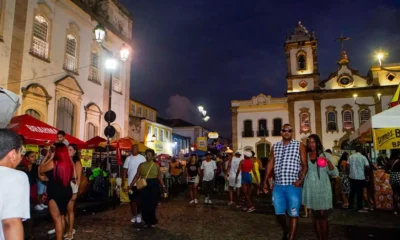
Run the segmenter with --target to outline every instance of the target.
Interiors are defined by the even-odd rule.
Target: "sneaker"
[[[54,234],[55,234],[55,229],[51,229],[53,230],[49,230],[48,233],[49,235]]]
[[[141,223],[142,221],[141,215],[139,213],[136,217],[136,221],[137,223]]]
[[[191,204],[196,203],[194,202],[196,201],[192,200],[188,203]]]
[[[38,204],[44,209],[48,208],[48,206],[44,204]]]
[[[397,215],[398,214],[397,211],[394,211],[394,215]]]
[[[204,204],[208,204],[209,198],[205,198],[204,203]]]
[[[131,219],[131,223],[136,223],[136,217],[134,217]]]
[[[362,209],[357,211],[360,213],[367,213],[369,211]]]
[[[36,205],[34,208],[34,210],[39,211],[41,211],[45,209],[40,206],[40,205]]]
[[[73,235],[75,235],[76,231],[77,230],[73,229],[72,234]],[[67,232],[64,236],[64,238],[67,238],[68,237],[68,233]],[[71,239],[70,237],[69,239]]]
[[[241,205],[237,205],[236,208],[239,209],[241,208]]]
[[[242,209],[243,211],[247,211],[249,209],[247,207],[243,207]]]
[[[249,213],[253,212],[254,210],[255,212],[255,209],[253,205],[252,207],[251,207],[246,211]]]
[[[234,203],[233,202],[229,202],[228,205],[229,206],[233,205]]]
[[[198,204],[198,199],[195,199],[194,202],[196,204]]]
[[[209,198],[208,200],[208,204],[212,204],[212,202]]]

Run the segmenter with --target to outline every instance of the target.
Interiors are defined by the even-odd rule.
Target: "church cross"
[[[338,39],[337,37],[337,41],[340,41],[341,43],[341,49],[344,50],[344,41],[350,40],[350,38],[348,37],[343,37],[343,33],[341,33],[341,35]]]

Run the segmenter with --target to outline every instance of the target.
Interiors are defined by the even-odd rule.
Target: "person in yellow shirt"
[[[260,170],[262,167],[262,162],[255,156],[255,152],[253,151],[251,151],[252,155],[252,160],[255,171],[255,175],[257,175],[257,179],[254,175],[253,171],[250,172],[252,176],[252,181],[253,185],[257,185],[256,186],[256,195],[258,199],[260,195],[260,188],[258,187],[260,184],[261,179],[260,176]],[[258,178],[258,183],[257,181]]]

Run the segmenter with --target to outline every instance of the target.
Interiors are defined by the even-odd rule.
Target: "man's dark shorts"
[[[129,195],[128,193],[130,201],[134,201],[134,202],[139,200],[140,195],[140,191],[138,190],[136,186],[131,189],[132,190],[132,194],[129,193]]]

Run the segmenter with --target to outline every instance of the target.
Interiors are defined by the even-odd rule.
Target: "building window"
[[[164,141],[164,130],[162,129],[160,129],[160,141]]]
[[[144,118],[148,118],[148,109],[145,108],[144,111]]]
[[[135,116],[136,114],[136,105],[134,104],[132,104],[132,115]]]
[[[65,63],[64,68],[69,71],[76,73],[77,71],[77,41],[74,35],[70,34],[68,34],[67,37],[66,46]]]
[[[273,131],[272,135],[275,136],[281,136],[282,120],[281,118],[277,118],[273,119]]]
[[[92,52],[91,55],[90,71],[89,80],[94,81],[92,82],[100,83],[99,74],[99,54],[96,52]]]
[[[94,138],[97,134],[97,130],[94,124],[90,123],[89,122],[87,127],[89,128],[87,130],[88,136],[87,138],[88,140]]]
[[[153,115],[153,111],[150,110],[149,113],[149,119],[153,121],[154,121]]]
[[[151,138],[152,136],[152,126],[150,125],[148,125],[148,134]]]
[[[371,116],[369,108],[366,106],[361,106],[359,113],[360,126],[364,123],[368,121],[370,118],[370,114]]]
[[[49,23],[44,17],[40,15],[36,15],[34,19],[33,30],[33,36],[32,41],[31,54],[40,58],[47,60],[49,59]]]
[[[326,109],[326,132],[332,132],[330,133],[337,132],[338,132],[337,119],[337,114],[336,107],[332,106],[328,106]]]
[[[40,120],[40,115],[37,111],[32,109],[28,109],[25,113],[38,120]],[[1,3],[0,5],[1,7]]]
[[[57,111],[57,122],[56,127],[60,130],[62,130],[69,134],[73,135],[74,131],[74,113],[75,107],[72,102],[68,99],[64,97],[58,100]]]
[[[310,115],[309,110],[308,108],[302,108],[301,107],[299,116],[300,120],[300,135],[301,133],[308,134],[306,133],[311,133],[310,119]]]
[[[306,70],[307,66],[306,61],[306,52],[302,51],[299,51],[297,54],[297,67],[299,71]]]
[[[165,132],[165,134],[166,142],[170,142],[170,133],[167,129]]]
[[[122,93],[122,84],[120,76],[120,71],[121,71],[119,67],[113,72],[113,90],[118,93]]]
[[[242,134],[242,137],[254,137],[254,134],[252,126],[252,120],[245,120],[244,123],[244,130]]]
[[[342,116],[343,120],[343,131],[348,132],[353,131],[354,129],[354,116],[353,118],[354,113],[352,109],[352,106],[348,104],[347,104],[343,106]]]
[[[261,119],[259,120],[258,121],[258,129],[257,136],[259,137],[268,136],[267,124],[267,120],[265,119]]]
[[[139,106],[138,109],[138,117],[141,117],[142,115],[142,107]]]
[[[154,127],[154,134],[156,138],[156,140],[159,140],[158,133],[158,128],[156,127]]]

